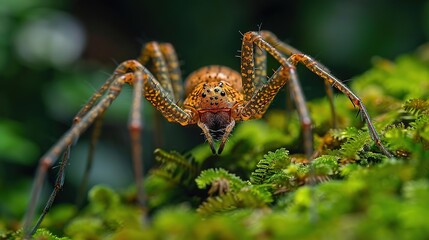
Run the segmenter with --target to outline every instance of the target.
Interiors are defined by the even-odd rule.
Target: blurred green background
[[[74,0],[2,0],[0,4],[0,214],[3,218],[20,219],[26,206],[31,182],[38,159],[70,127],[73,116],[120,62],[137,57],[143,43],[153,40],[170,42],[176,47],[184,76],[199,67],[210,64],[222,64],[238,69],[240,62],[236,55],[241,46],[240,33],[257,29],[262,23],[262,28],[273,31],[281,39],[319,60],[341,79],[348,80],[369,68],[373,57],[378,56],[392,59],[402,53],[412,51],[429,39],[429,1],[398,1],[387,0],[344,1],[340,0],[320,1],[282,1],[278,0],[252,1],[241,0],[237,1],[174,1],[160,0],[152,1]],[[131,98],[131,89],[127,87],[106,114],[102,135],[97,147],[94,167],[89,183],[104,183],[117,188],[128,186],[133,182],[127,127],[127,121]],[[204,141],[197,127],[182,127],[162,120],[163,132],[163,147],[183,152]],[[89,134],[84,134],[74,149],[67,173],[65,188],[58,197],[58,201],[67,201],[75,195],[86,157]],[[144,109],[144,158],[147,164],[152,164],[153,140],[153,109],[145,100]],[[301,68],[300,73],[303,88],[308,98],[324,97],[322,82]],[[49,177],[51,187],[55,176],[54,171]],[[282,102],[275,107],[284,107]]]

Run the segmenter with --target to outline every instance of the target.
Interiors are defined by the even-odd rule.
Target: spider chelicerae
[[[141,101],[144,96],[168,121],[186,125],[197,124],[203,131],[213,154],[221,154],[227,140],[237,121],[242,121],[261,118],[280,89],[287,84],[295,103],[302,127],[306,158],[311,159],[313,148],[311,121],[295,68],[299,62],[322,79],[327,86],[335,88],[344,93],[359,110],[368,127],[369,133],[375,143],[384,154],[390,157],[392,156],[382,144],[380,138],[371,121],[364,104],[350,89],[334,76],[321,64],[310,57],[281,41],[270,31],[246,32],[242,39],[240,73],[227,67],[214,65],[201,68],[189,75],[183,87],[178,60],[173,46],[168,43],[149,42],[145,45],[139,58],[121,63],[110,77],[75,116],[72,126],[39,161],[30,201],[24,223],[24,234],[28,237],[34,233],[51,206],[57,193],[61,189],[64,178],[64,170],[67,163],[70,147],[91,124],[99,122],[103,114],[120,93],[123,86],[127,84],[133,87],[132,107],[128,126],[131,135],[132,153],[139,202],[144,206],[145,196],[141,186],[142,182],[141,117]],[[55,187],[37,223],[31,228],[36,206],[47,171],[53,166],[62,154],[63,154]],[[268,53],[281,65],[267,81],[266,79],[266,63]],[[219,140],[219,145],[216,149],[216,140]],[[152,71],[147,70],[150,64]]]

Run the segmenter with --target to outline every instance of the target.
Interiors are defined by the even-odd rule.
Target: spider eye
[[[223,91],[219,94],[221,94],[221,96],[225,96],[227,94]]]
[[[206,97],[206,93],[202,93],[202,97],[205,98]]]

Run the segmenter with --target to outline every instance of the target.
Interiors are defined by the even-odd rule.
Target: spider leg
[[[254,50],[254,54],[255,74],[254,84],[256,88],[257,89],[258,89],[267,82],[267,56],[266,51],[258,47],[257,46]]]
[[[240,116],[241,120],[245,120],[253,118],[260,118],[263,114],[277,93],[289,79],[291,74],[295,74],[295,67],[286,60],[278,51],[263,40],[261,36],[253,32],[248,32],[243,37],[241,53],[241,72],[245,106],[240,111]],[[260,51],[267,52],[278,60],[280,59],[282,65],[270,78],[268,82],[255,90],[255,79],[260,78],[261,74],[265,75],[265,70],[256,74],[257,72],[254,65],[265,66],[255,59],[255,57],[265,60],[266,56],[257,52]],[[258,44],[259,40],[267,43],[264,45]],[[255,50],[254,45],[256,45],[259,50]],[[276,57],[273,55],[279,55]]]
[[[308,150],[312,148],[311,125],[311,120],[307,109],[305,100],[304,95],[300,86],[299,81],[297,81],[297,76],[292,76],[290,81],[286,81],[285,85],[286,84],[295,103],[296,103],[302,126],[305,139],[311,139],[311,141],[308,140],[309,144],[305,144],[307,149],[305,152],[309,153],[313,152]],[[262,85],[266,84],[266,80],[264,79],[266,76],[266,58],[267,60],[266,51],[262,48],[256,47],[254,51],[255,69],[255,85],[256,89],[262,88]],[[266,104],[264,109],[261,111],[254,117],[258,118],[263,116],[270,104]],[[291,51],[298,51],[291,47]],[[262,31],[266,34],[271,32]],[[332,89],[330,92],[332,97]],[[296,75],[294,72],[292,75]],[[331,86],[328,84],[329,88]]]
[[[182,100],[178,97],[183,94],[183,89],[181,83],[181,75],[177,58],[176,54],[173,47],[169,44],[165,43],[160,44],[157,42],[148,42],[144,47],[138,60],[142,65],[146,66],[151,64],[151,69],[154,74],[161,85],[165,91],[171,95],[170,97],[173,101],[177,101]]]
[[[264,30],[260,32],[260,34],[265,41],[266,41],[272,46],[288,56],[295,54],[302,54],[302,52],[289,45],[284,42],[279,40],[276,35],[269,31]],[[337,124],[336,118],[337,120],[334,102],[334,96],[333,92],[332,87],[329,82],[329,81],[324,80],[325,86],[325,90],[327,94],[330,106],[331,111],[331,115],[333,128],[336,128]],[[317,62],[321,67],[325,69],[325,71],[329,72],[328,68],[327,68],[323,65],[321,63]],[[291,82],[287,84],[294,84]]]
[[[313,152],[313,140],[310,115],[306,106],[306,102],[299,83],[297,73],[294,65],[287,60],[277,49],[263,39],[262,36],[254,32],[248,32],[243,36],[242,57],[242,67],[241,69],[244,86],[245,99],[249,99],[241,111],[241,116],[242,120],[253,118],[260,118],[264,114],[272,100],[281,88],[288,82],[290,86],[290,91],[296,105],[303,131],[304,145],[304,149],[307,159],[311,160]],[[252,80],[255,76],[253,68],[253,45],[255,45],[268,53],[276,59],[282,66],[272,75],[267,84],[263,86],[255,92],[252,92]],[[248,93],[251,96],[246,96]]]
[[[184,126],[190,124],[196,123],[195,114],[194,112],[182,109],[181,107],[177,105],[175,101],[171,97],[171,96],[161,85],[156,79],[146,68],[142,69],[144,76],[143,74],[144,82],[144,95],[147,100],[170,122],[176,122]]]
[[[312,122],[306,103],[305,97],[303,93],[302,88],[298,80],[298,75],[297,77],[296,71],[292,71],[290,77],[290,82],[289,86],[290,88],[290,92],[295,103],[302,129],[304,146],[304,150],[307,159],[311,161],[313,158],[313,143],[312,126]]]
[[[76,204],[77,208],[81,207],[84,201],[86,194],[87,187],[89,179],[90,173],[93,163],[95,151],[95,147],[99,137],[101,133],[101,130],[103,119],[104,114],[103,113],[98,116],[94,122],[94,126],[91,135],[88,152],[86,164],[81,183],[79,187],[78,193],[76,199]],[[66,151],[70,151],[70,146],[69,146]]]
[[[296,104],[302,127],[304,136],[304,150],[308,159],[311,159],[313,148],[313,141],[310,116],[307,109],[305,99],[299,84],[296,71],[294,66],[287,62],[286,61],[286,66],[282,66],[272,75],[267,84],[263,86],[255,92],[251,98],[240,111],[240,116],[242,120],[245,120],[253,118],[261,118],[278,92],[288,81],[292,82],[291,87],[291,92]]]
[[[173,100],[177,103],[183,101],[183,88],[180,68],[176,52],[173,46],[168,43],[160,43],[153,41],[146,44],[143,48],[140,56],[137,60],[142,63],[142,65],[151,67],[151,71],[157,78],[164,90],[168,92]],[[153,135],[155,146],[160,147],[162,146],[162,135],[161,117],[159,112],[155,111],[154,116],[154,127],[156,134]]]
[[[101,131],[102,119],[102,113],[95,121],[95,126],[91,135],[91,139],[90,143],[87,157],[87,161],[83,176],[76,199],[76,204],[78,208],[82,205],[84,198],[90,171],[92,167],[92,165],[94,154],[95,146],[98,139]],[[110,76],[102,86],[98,89],[78,112],[73,119],[73,125],[74,125],[81,121],[82,117],[86,115],[88,111],[92,108],[99,98],[103,96],[111,84],[114,79],[114,75]],[[64,157],[70,157],[71,145],[69,145],[65,151]],[[66,162],[69,160],[62,159],[62,162]],[[78,137],[74,140],[77,141]]]
[[[138,199],[143,211],[145,212],[146,205],[145,203],[146,197],[142,188],[143,169],[143,165],[141,157],[142,153],[140,134],[142,128],[141,111],[141,106],[142,90],[143,88],[144,97],[156,108],[157,108],[166,119],[173,122],[177,122],[183,125],[187,125],[193,121],[193,116],[178,106],[174,101],[170,92],[164,89],[154,76],[143,66],[138,62],[134,60],[130,60],[125,62],[118,67],[116,71],[125,74],[129,71],[135,74],[132,76],[136,78],[126,81],[134,86],[133,96],[133,101],[130,115],[129,128],[131,139],[132,154],[137,188]]]
[[[81,207],[85,198],[88,181],[93,162],[95,150],[95,147],[101,132],[101,128],[102,124],[103,114],[100,114],[95,121],[90,140],[89,147],[86,164],[81,183],[79,187],[78,193],[76,199],[76,205],[79,209]],[[87,102],[80,110],[76,115],[73,120],[73,124],[78,123],[81,119],[93,106],[101,96],[103,96],[106,91],[109,87],[113,80],[113,76],[107,80]],[[64,156],[70,156],[71,145],[69,145],[66,150],[67,153],[64,154]]]
[[[271,32],[266,30],[263,30],[259,32],[260,36],[272,46],[277,49],[281,52],[289,56],[293,54],[301,53],[302,52],[298,50],[284,42],[279,40],[275,34]]]
[[[96,93],[94,93],[91,97],[79,111],[74,118],[73,121],[75,124],[81,121],[82,117],[86,115],[90,109],[94,106],[97,101],[102,97],[112,84],[112,82],[116,79],[117,75],[114,74],[108,78],[102,86],[98,89]]]
[[[196,123],[196,117],[194,112],[187,110],[181,108],[172,98],[170,93],[162,87],[160,83],[153,75],[153,74],[138,62],[134,60],[130,60],[122,63],[122,70],[124,73],[129,72],[142,72],[143,82],[143,88],[144,96],[168,121],[173,122],[179,123],[183,126]]]
[[[256,119],[262,117],[268,106],[272,101],[279,90],[283,87],[285,83],[289,80],[290,76],[289,70],[294,71],[294,67],[289,65],[292,68],[286,68],[282,66],[272,75],[268,81],[268,83],[264,85],[259,89],[253,93],[250,97],[249,101],[245,102],[244,106],[240,112],[240,120]]]
[[[327,94],[330,106],[331,112],[332,126],[335,130],[337,127],[337,120],[335,107],[334,98],[333,88],[331,84],[327,81],[326,80],[324,81],[325,85],[325,90]]]
[[[160,45],[160,49],[166,61],[168,69],[169,74],[169,78],[171,82],[173,90],[173,92],[176,102],[179,101],[183,101],[183,97],[184,93],[183,87],[182,74],[180,68],[179,62],[174,47],[169,43],[161,43]]]
[[[141,111],[142,94],[143,84],[143,71],[135,71],[135,77],[133,95],[133,100],[131,108],[128,126],[130,134],[131,140],[131,145],[133,165],[137,191],[137,198],[139,203],[142,208],[143,212],[143,217],[146,218],[146,199],[145,194],[142,187],[143,173],[144,169],[143,168],[142,154],[141,135],[142,126]]]
[[[310,57],[304,54],[293,54],[288,59],[292,64],[297,65],[295,64],[300,63],[305,66],[311,71],[326,81],[331,85],[348,96],[352,103],[359,108],[361,115],[367,124],[369,132],[371,137],[375,143],[384,154],[389,157],[394,157],[384,146],[381,142],[381,140],[374,126],[371,121],[368,113],[365,106],[358,96],[354,94],[351,90],[338,79],[327,71],[326,68],[320,65]]]
[[[119,72],[115,72],[112,83],[109,86],[107,95],[103,96],[97,104],[87,111],[80,121],[73,125],[45,155],[40,159],[31,193],[29,206],[23,222],[24,238],[29,238],[35,231],[37,226],[30,230],[30,225],[34,216],[36,205],[39,199],[44,180],[47,172],[55,163],[62,151],[63,151],[69,146],[93,123],[96,118],[106,110],[119,94],[124,84],[133,81],[134,77],[133,73],[129,73],[121,75],[118,75]],[[56,194],[59,190],[59,188],[55,188],[48,201],[47,210],[49,210],[50,203],[54,200]],[[61,168],[58,176],[62,181],[64,169]],[[63,160],[68,158],[66,155]],[[37,222],[41,223],[42,219]],[[61,164],[65,167],[65,164]]]
[[[102,119],[102,113],[95,121],[95,126],[92,132],[91,137],[87,159],[87,161],[83,176],[76,199],[76,204],[79,209],[84,199],[86,189],[90,171],[92,167],[93,158],[94,154],[95,146],[101,131]],[[114,79],[114,75],[110,76],[105,82],[91,97],[73,118],[73,122],[72,126],[76,124],[81,121],[82,117],[86,115],[88,111],[92,108],[99,98],[103,96],[111,84]],[[64,152],[62,162],[66,162],[69,160],[64,158],[65,157],[70,157],[71,146],[70,144]],[[78,138],[76,138],[75,141],[76,142]]]
[[[44,208],[36,223],[30,232],[30,236],[34,234],[41,223],[45,216],[49,211],[54,201],[57,194],[62,188],[64,183],[65,173],[65,169],[68,163],[70,151],[66,151],[63,153],[63,157],[61,161],[57,175],[56,181],[55,182],[53,191],[52,191]]]
[[[312,156],[312,145],[311,122],[305,106],[305,102],[300,90],[299,84],[296,76],[295,65],[299,62],[306,66],[310,70],[336,88],[348,96],[354,105],[358,107],[368,126],[369,132],[374,142],[385,155],[389,157],[393,157],[382,144],[377,132],[371,121],[364,105],[360,99],[339,80],[330,74],[329,70],[308,56],[301,53],[292,54],[287,60],[276,48],[262,38],[262,36],[254,32],[248,32],[243,36],[242,51],[242,61],[241,70],[246,104],[241,112],[242,119],[246,120],[255,116],[259,117],[261,112],[267,107],[265,105],[270,103],[274,96],[287,80],[281,79],[291,79],[291,86],[293,90],[295,101],[302,106],[298,106],[298,112],[301,112],[300,115],[304,130],[305,151],[307,156]],[[282,65],[279,69],[271,78],[268,84],[258,91],[254,92],[254,85],[252,81],[255,77],[253,55],[253,44],[266,51],[278,61]],[[283,77],[277,77],[278,72],[279,76],[283,75]]]

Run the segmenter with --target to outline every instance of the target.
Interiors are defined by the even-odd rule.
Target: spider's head
[[[235,124],[235,122],[230,115],[230,111],[206,111],[204,112],[200,112],[200,121],[198,124],[203,131],[210,145],[213,154],[221,154],[227,139]],[[216,153],[214,144],[215,139],[221,141],[218,149]]]

